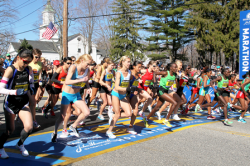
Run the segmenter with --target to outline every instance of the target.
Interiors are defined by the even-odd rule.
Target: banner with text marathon
[[[248,11],[241,11],[240,14],[240,41],[239,45],[240,49],[239,56],[240,63],[239,64],[239,73],[240,79],[242,79],[242,75],[246,74],[246,72],[248,72],[250,68],[249,69],[250,63],[249,52],[250,42],[249,44],[250,36],[250,10],[246,10]]]

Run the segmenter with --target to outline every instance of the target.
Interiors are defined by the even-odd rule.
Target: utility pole
[[[64,0],[64,5],[63,20],[63,57],[68,57],[68,0]]]

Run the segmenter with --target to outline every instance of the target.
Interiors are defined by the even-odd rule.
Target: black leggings
[[[14,132],[15,128],[15,120],[16,114],[12,114],[4,109],[5,118],[6,126],[6,132],[4,133],[0,136],[0,149],[4,148],[3,147],[3,146],[12,133]],[[29,131],[28,133],[23,129],[21,132],[20,141],[19,139],[18,146],[19,146],[23,144],[23,143],[27,138],[32,131]]]

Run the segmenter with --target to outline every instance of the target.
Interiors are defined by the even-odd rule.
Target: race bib
[[[177,91],[177,84],[176,83],[172,85],[172,87],[173,91]]]
[[[176,81],[172,80],[168,80],[166,84],[167,89],[168,88],[171,87],[174,83]]]
[[[28,91],[28,84],[23,84],[25,85],[15,85],[15,89],[24,89],[25,92]]]
[[[81,85],[82,88],[85,87],[86,83],[84,82],[82,82]]]
[[[183,87],[187,85],[187,82],[184,81],[181,86]]]
[[[82,87],[82,82],[77,83],[73,84],[73,86],[74,88],[78,88]]]
[[[34,81],[37,81],[39,79],[39,75],[38,74],[34,74]]]
[[[133,86],[137,87],[139,83],[139,81],[134,81],[132,86]]]
[[[152,80],[146,80],[144,84],[145,87],[148,87],[150,85],[151,81]]]
[[[223,82],[222,87],[222,88],[226,88],[228,86],[228,82]]]
[[[65,81],[65,77],[62,77],[60,81]]]
[[[107,79],[112,79],[113,78],[113,74],[108,74],[107,77]]]
[[[124,80],[121,84],[120,86],[126,88],[129,86],[129,81],[128,80]]]

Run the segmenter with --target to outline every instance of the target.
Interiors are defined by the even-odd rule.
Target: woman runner
[[[69,127],[70,129],[76,137],[79,137],[79,134],[76,128],[78,124],[86,118],[87,118],[90,113],[90,112],[86,104],[82,99],[80,94],[80,90],[82,86],[82,82],[86,84],[89,94],[91,90],[88,84],[89,72],[88,67],[91,63],[92,62],[92,58],[89,54],[84,54],[78,58],[74,65],[71,66],[66,77],[63,89],[61,104],[61,115],[57,120],[55,125],[55,129],[51,136],[51,141],[56,143],[57,139],[57,131],[59,126],[65,118],[64,125],[64,130],[66,129],[67,121],[65,117],[67,110],[70,109],[71,111],[70,103],[72,102],[80,111],[80,112],[77,118],[73,124]]]
[[[9,157],[4,150],[3,146],[12,133],[14,132],[15,128],[15,118],[17,114],[23,123],[24,128],[21,132],[20,139],[16,145],[16,148],[20,151],[23,156],[29,156],[28,152],[25,148],[23,144],[24,142],[32,131],[33,127],[33,121],[31,111],[29,107],[29,98],[32,97],[30,93],[30,88],[33,88],[34,79],[33,78],[33,73],[32,68],[27,65],[32,61],[33,57],[32,51],[25,49],[21,47],[18,54],[16,58],[16,62],[12,65],[7,68],[4,74],[0,84],[0,93],[6,95],[4,102],[4,110],[6,125],[6,132],[3,133],[0,138],[0,158],[7,158]]]

